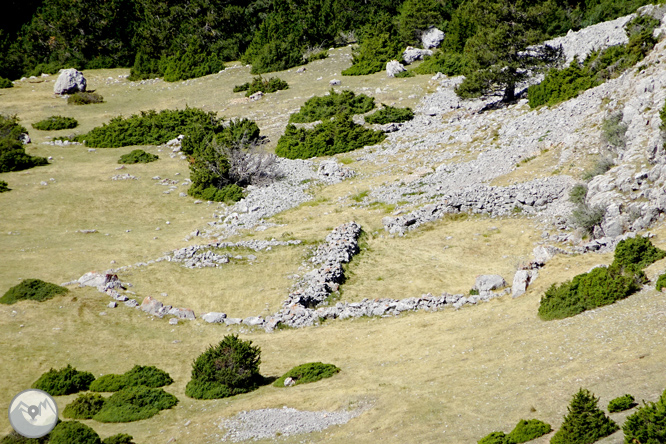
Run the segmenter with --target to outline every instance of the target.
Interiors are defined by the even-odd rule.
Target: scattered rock
[[[490,291],[505,288],[507,284],[503,277],[499,275],[481,275],[477,277],[473,288],[480,292],[485,291]]]
[[[393,61],[388,62],[386,66],[386,68],[387,76],[393,78],[391,77],[395,77],[396,74],[406,71],[406,69],[401,63],[396,60],[391,60]]]

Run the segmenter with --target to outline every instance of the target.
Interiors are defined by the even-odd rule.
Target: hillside
[[[572,395],[582,386],[595,393],[604,409],[610,400],[629,392],[638,400],[655,401],[666,387],[663,314],[666,294],[655,290],[654,282],[666,269],[666,258],[645,268],[649,283],[627,299],[562,320],[542,321],[536,312],[547,288],[613,260],[613,250],[620,239],[648,234],[654,245],[666,250],[666,172],[660,112],[666,101],[666,40],[662,38],[644,60],[623,74],[558,105],[530,108],[526,99],[496,107],[490,99],[461,100],[453,90],[463,79],[441,75],[389,78],[382,72],[366,76],[340,77],[352,60],[351,46],[330,49],[328,58],[276,73],[290,88],[252,100],[231,89],[251,79],[250,67],[237,62],[217,74],[170,84],[160,79],[128,81],[129,68],[83,71],[90,88],[104,96],[105,103],[74,107],[52,93],[57,74],[27,78],[0,92],[3,113],[16,114],[31,136],[26,152],[51,159],[49,165],[0,175],[12,191],[0,194],[0,294],[28,277],[66,285],[70,292],[45,302],[25,301],[0,307],[0,341],[3,351],[0,408],[49,369],[70,365],[94,374],[123,373],[136,365],[153,365],[168,372],[175,382],[164,389],[179,398],[179,404],[148,419],[123,424],[83,420],[103,437],[129,432],[137,443],[249,441],[281,421],[280,436],[258,436],[256,442],[424,442],[471,443],[496,430],[510,431],[520,419],[537,418],[559,428]],[[387,127],[383,143],[334,156],[304,160],[276,159],[282,178],[265,186],[250,186],[244,199],[234,204],[199,201],[186,194],[191,169],[178,143],[103,149],[53,143],[54,137],[84,134],[115,117],[144,111],[196,107],[228,118],[254,119],[268,140],[259,149],[273,153],[290,117],[311,97],[325,95],[331,88],[370,95],[379,104],[413,108],[415,119]],[[231,332],[261,347],[261,375],[277,378],[296,365],[311,362],[333,363],[342,370],[327,380],[284,389],[270,385],[233,397],[202,402],[184,395],[194,359]],[[569,59],[605,44],[624,44],[626,17],[558,37]],[[587,184],[586,205],[606,207],[601,220],[587,234],[571,214],[578,208],[569,198],[573,186]],[[39,131],[29,125],[52,115],[74,117],[80,124],[74,130]],[[500,275],[508,284],[503,290],[473,293],[479,275]],[[146,164],[118,165],[118,158],[140,147],[160,159]],[[535,273],[524,294],[511,297],[515,273],[523,269]],[[61,412],[77,395],[55,397]],[[621,126],[623,143],[610,141],[609,133]],[[622,430],[599,442],[622,443]],[[632,411],[610,414],[620,425]],[[648,7],[647,11],[663,20],[664,8]],[[4,416],[0,434],[12,431]],[[613,161],[602,171],[596,167],[606,159]],[[547,443],[553,433],[531,442]]]

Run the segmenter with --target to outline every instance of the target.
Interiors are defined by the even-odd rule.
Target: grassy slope
[[[155,365],[169,372],[176,382],[166,389],[180,398],[181,404],[148,420],[126,425],[88,423],[104,437],[119,432],[131,433],[140,443],[161,443],[174,436],[179,442],[218,442],[220,420],[245,409],[288,406],[303,409],[337,409],[369,404],[372,408],[348,424],[304,437],[311,442],[415,442],[473,442],[493,430],[509,431],[520,418],[537,417],[558,427],[571,395],[582,386],[601,396],[601,405],[627,392],[639,399],[654,400],[666,385],[663,313],[665,298],[661,293],[645,292],[610,306],[566,320],[544,323],[535,316],[539,299],[547,287],[613,258],[609,254],[554,258],[525,296],[515,300],[505,297],[477,307],[407,315],[396,318],[329,322],[318,328],[269,333],[240,331],[262,348],[262,374],[276,376],[303,362],[321,361],[337,364],[343,371],[323,384],[304,385],[288,391],[268,387],[228,400],[194,401],[183,396],[193,358],[232,329],[196,321],[175,326],[125,307],[106,309],[108,299],[91,289],[75,289],[68,295],[43,304],[28,302],[0,307],[0,350],[12,358],[0,361],[4,378],[0,386],[0,409],[5,409],[14,393],[27,387],[45,371],[68,363],[96,374],[123,373],[135,364]],[[95,270],[153,259],[166,251],[184,246],[183,237],[211,220],[215,206],[197,205],[173,192],[149,179],[155,175],[181,180],[189,175],[186,163],[152,147],[147,150],[161,155],[160,161],[116,171],[118,157],[134,148],[88,151],[83,147],[52,147],[39,144],[47,133],[31,130],[31,154],[56,157],[52,165],[27,171],[0,175],[13,190],[0,196],[0,293],[18,282],[18,278],[35,277],[59,283]],[[338,196],[352,196],[377,184],[402,177],[400,162],[393,172],[373,177],[378,167],[354,161],[350,166],[368,175],[314,191],[319,199],[273,218],[288,225],[253,234],[254,238],[289,237],[317,242],[339,223],[355,218],[369,234],[368,249],[350,267],[350,279],[344,287],[344,299],[416,296],[425,292],[467,292],[478,273],[495,272],[510,280],[516,265],[527,258],[540,232],[526,219],[442,221],[403,238],[387,239],[381,233],[382,207],[366,209],[337,202]],[[308,97],[328,91],[328,80],[349,64],[347,48],[331,59],[316,62],[302,75],[279,73],[292,87],[251,104],[231,93],[231,88],[252,78],[244,67],[198,80],[174,84],[106,85],[104,79],[127,71],[119,70],[87,72],[90,85],[107,98],[106,104],[74,108],[51,96],[53,82],[28,84],[0,93],[3,110],[20,115],[25,126],[54,114],[76,117],[84,132],[120,113],[127,115],[143,109],[205,105],[223,115],[255,118],[274,146],[288,118]],[[120,278],[134,283],[138,297],[168,292],[167,303],[192,307],[198,312],[215,309],[242,316],[274,310],[289,290],[287,275],[298,271],[304,247],[289,247],[258,254],[257,263],[238,262],[217,270],[186,270],[174,264],[161,264],[123,274]],[[353,89],[383,87],[387,92],[375,95],[380,102],[414,106],[409,94],[421,95],[429,87],[427,77],[389,80],[382,74],[342,80]],[[540,169],[555,168],[557,147],[520,168],[507,182],[536,177]],[[110,181],[112,175],[127,173],[141,177],[139,181]],[[666,267],[663,260],[647,270],[651,276]],[[656,243],[663,248],[664,228],[656,229]],[[11,430],[6,417],[0,419],[0,434]],[[57,398],[61,410],[76,395]],[[92,228],[101,233],[85,235],[74,231]],[[285,443],[302,442],[303,435],[284,439]],[[57,181],[45,187],[38,183],[53,177]],[[621,433],[606,440],[621,443]]]

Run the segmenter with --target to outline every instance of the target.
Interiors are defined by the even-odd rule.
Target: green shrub
[[[160,156],[148,153],[141,149],[137,149],[121,156],[118,161],[119,164],[128,164],[145,163],[149,163],[158,160]]]
[[[92,419],[102,422],[131,422],[149,418],[159,413],[159,411],[173,407],[178,403],[178,399],[173,395],[166,392],[160,388],[151,388],[143,386],[128,386],[115,393],[107,399],[102,408]]]
[[[259,74],[285,70],[304,63],[301,45],[298,41],[302,31],[297,29],[293,29],[291,21],[294,17],[289,17],[279,12],[268,14],[265,20],[261,23],[241,60],[245,63],[251,64],[251,74]],[[290,32],[286,32],[288,28]]]
[[[616,247],[614,255],[614,260],[613,264],[625,268],[637,267],[640,269],[644,268],[666,256],[666,251],[660,249],[654,246],[649,239],[641,236],[638,236],[620,241]]]
[[[18,123],[18,118],[15,116],[8,116],[0,115],[0,173],[5,172],[19,171],[37,166],[47,165],[48,161],[46,158],[27,155],[21,139],[22,134],[27,133],[26,129]]]
[[[576,184],[571,190],[569,194],[569,201],[576,204],[584,204],[588,190],[587,186],[582,184]]]
[[[223,202],[229,204],[240,201],[244,196],[244,192],[243,188],[235,184],[231,184],[218,188],[212,186],[202,189],[192,186],[188,190],[188,194],[193,197],[208,201],[219,202]]]
[[[588,444],[596,441],[613,433],[619,429],[618,425],[604,414],[598,407],[598,399],[591,393],[587,390],[582,388],[574,396],[568,408],[568,412],[561,427],[550,440],[550,444]]]
[[[441,26],[443,9],[443,5],[439,2],[435,0],[406,0],[400,7],[400,12],[396,19],[399,36],[403,44],[408,45],[416,45],[420,43],[420,36],[422,31],[426,30],[431,26]]]
[[[622,123],[623,117],[623,111],[616,112],[603,121],[601,135],[602,141],[618,148],[624,148],[626,145],[626,133],[628,126]]]
[[[11,190],[8,186],[8,183],[4,181],[0,180],[0,193],[5,192],[7,192]]]
[[[103,103],[104,101],[103,97],[100,94],[92,92],[76,92],[68,97],[67,103],[71,105],[82,105]]]
[[[448,76],[456,76],[465,74],[468,70],[468,61],[464,54],[452,52],[446,52],[441,50],[434,53],[432,56],[426,57],[424,61],[411,71],[417,74],[433,74],[440,72]]]
[[[353,55],[351,67],[342,71],[341,74],[347,76],[372,74],[384,70],[388,62],[392,60],[400,59],[403,48],[398,39],[390,33],[383,31],[379,25],[376,30],[373,30],[363,38],[358,48]]]
[[[581,67],[577,60],[573,60],[569,67],[559,70],[554,68],[548,72],[541,83],[528,87],[528,104],[533,108],[543,105],[551,106],[578,96],[579,93],[598,85],[598,83],[589,72]]]
[[[395,74],[394,77],[397,78],[403,78],[414,77],[415,75],[413,71],[409,70],[405,70]]]
[[[78,141],[85,140],[87,146],[112,148],[136,145],[157,145],[165,143],[181,134],[186,134],[197,129],[202,131],[219,132],[222,128],[222,123],[213,112],[207,112],[194,108],[187,108],[183,110],[164,110],[158,113],[153,110],[145,111],[126,118],[116,117],[107,123],[95,128],[88,133],[77,137]]]
[[[478,444],[506,444],[506,437],[505,433],[500,431],[501,432],[492,432],[484,437],[478,441]]]
[[[551,432],[551,425],[536,419],[526,420],[521,419],[510,433],[506,437],[506,444],[520,444],[537,438]]]
[[[363,114],[375,108],[374,99],[364,94],[356,95],[354,92],[346,90],[337,94],[332,88],[329,95],[320,97],[316,96],[306,101],[299,111],[291,115],[289,121],[291,123],[305,123],[328,119],[337,115],[348,113],[353,114]]]
[[[164,74],[164,80],[168,82],[172,82],[194,78],[216,73],[225,69],[222,58],[218,53],[210,51],[199,38],[193,37],[189,42],[186,49],[181,51],[174,55],[167,57],[160,61],[160,69]]]
[[[112,436],[105,438],[107,439],[102,440],[102,444],[136,444],[132,441],[133,439],[134,438],[130,435],[121,433],[121,434],[112,435]]]
[[[317,125],[311,130],[296,127],[292,124],[288,125],[283,136],[279,140],[275,151],[276,155],[292,159],[304,159],[347,152],[382,142],[386,137],[383,132],[370,130],[353,122],[350,115],[341,114],[336,116],[333,120],[324,122]]]
[[[90,419],[100,411],[106,399],[100,395],[91,393],[86,393],[80,395],[72,402],[66,406],[63,412],[63,416],[66,418],[77,419]]]
[[[339,368],[332,364],[324,364],[320,362],[314,362],[300,365],[293,368],[286,373],[274,382],[274,386],[279,387],[284,387],[284,382],[286,378],[292,378],[295,385],[319,381],[319,380],[330,377],[339,372]]]
[[[77,120],[73,118],[55,115],[43,120],[36,123],[32,124],[33,128],[40,130],[47,131],[67,129],[75,128],[78,124]]]
[[[51,369],[40,377],[32,386],[32,388],[42,390],[53,396],[66,395],[88,390],[89,386],[96,379],[90,372],[78,371],[69,364],[66,367],[59,370]]]
[[[0,299],[0,303],[5,304],[13,304],[21,300],[32,300],[40,302],[50,299],[58,295],[65,294],[69,291],[66,288],[37,279],[25,279],[19,284],[9,289]]]
[[[638,408],[636,412],[627,417],[623,425],[623,430],[626,444],[654,444],[666,442],[666,390],[656,403],[649,402]]]
[[[636,406],[635,399],[632,395],[626,393],[625,395],[614,399],[609,402],[608,407],[608,411],[611,413],[623,411],[630,409]]]
[[[194,361],[192,367],[192,378],[186,386],[186,395],[196,399],[213,399],[231,396],[252,391],[258,388],[263,379],[259,372],[260,358],[260,347],[252,346],[252,342],[239,339],[237,335],[228,335],[216,346],[211,346]]]
[[[101,440],[98,434],[90,427],[77,421],[63,421],[56,426],[50,434],[49,444],[101,444]]]
[[[318,60],[326,59],[329,55],[328,50],[320,50],[309,54],[304,54],[304,59],[306,63],[309,63]]]
[[[234,86],[233,92],[239,92],[246,91],[245,97],[248,97],[255,93],[260,91],[266,94],[275,92],[281,90],[285,90],[289,88],[289,85],[284,81],[276,77],[271,77],[269,80],[260,76],[253,78],[253,81],[240,85]]]
[[[382,109],[364,118],[366,123],[375,124],[400,123],[414,119],[414,112],[409,108],[398,108],[385,105]]]
[[[0,89],[11,88],[14,86],[12,81],[8,79],[1,77],[0,78]]]
[[[0,439],[0,444],[47,444],[49,441],[49,435],[39,438],[28,438],[19,434],[14,430]]]
[[[544,320],[561,319],[575,315],[587,310],[610,304],[618,300],[623,299],[634,293],[640,288],[637,282],[639,276],[632,274],[624,275],[619,268],[611,266],[607,268],[603,267],[596,268],[587,273],[575,276],[572,281],[567,281],[559,285],[553,284],[542,297],[538,311],[539,316]]]
[[[137,386],[141,385],[152,388],[162,387],[173,383],[173,380],[168,373],[153,366],[145,366],[135,365],[132,369],[121,375],[114,374],[110,374],[102,376],[92,383],[90,387],[90,391],[101,392],[115,392],[130,386]]]
[[[666,273],[664,273],[659,276],[656,283],[656,290],[658,291],[662,291],[663,288],[666,288]]]
[[[585,230],[585,233],[592,234],[594,227],[600,224],[603,220],[606,210],[604,207],[600,206],[591,207],[585,204],[580,204],[572,212],[572,221],[574,225]]]
[[[608,157],[603,157],[596,161],[592,168],[584,172],[583,177],[584,180],[588,181],[597,176],[605,173],[611,169],[614,165],[613,160]]]

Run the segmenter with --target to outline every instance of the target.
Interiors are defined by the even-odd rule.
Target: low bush
[[[149,163],[158,160],[160,156],[148,153],[141,149],[137,149],[121,156],[118,161],[119,164],[128,164],[145,163]]]
[[[358,48],[354,51],[351,67],[342,71],[341,74],[345,76],[364,75],[372,74],[381,71],[385,69],[387,63],[392,60],[399,60],[403,49],[399,40],[389,33],[378,28],[366,34],[362,40]]]
[[[212,52],[204,46],[200,39],[192,38],[187,46],[187,48],[174,55],[161,59],[159,65],[165,81],[172,82],[205,76],[216,73],[225,69],[222,58],[217,52]]]
[[[303,56],[305,63],[309,63],[318,60],[326,59],[329,55],[328,50],[318,50],[320,51],[309,52],[311,53],[306,52]]]
[[[77,419],[90,419],[100,411],[106,399],[100,395],[92,393],[86,393],[80,395],[72,402],[66,406],[63,412],[63,416],[66,418]]]
[[[8,435],[3,436],[0,440],[0,444],[47,444],[49,441],[49,434],[46,435],[40,438],[28,438],[19,434],[15,431],[11,431]]]
[[[315,382],[325,378],[328,378],[341,371],[339,368],[332,364],[324,364],[320,362],[314,362],[300,365],[291,369],[281,377],[274,382],[274,386],[279,387],[284,387],[284,380],[291,377],[296,385]]]
[[[33,128],[45,131],[49,131],[67,129],[75,128],[78,124],[77,120],[73,118],[55,115],[47,118],[36,123],[32,124]]]
[[[588,234],[592,234],[595,226],[597,226],[602,222],[607,208],[600,206],[591,207],[583,203],[577,206],[577,208],[572,211],[571,221],[575,226],[583,229]]]
[[[632,269],[636,267],[642,269],[659,260],[666,257],[666,251],[660,249],[654,246],[649,239],[641,236],[627,239],[620,241],[616,247],[614,254],[614,260],[613,264],[622,267]]]
[[[535,419],[529,420],[520,420],[515,427],[506,437],[506,444],[520,444],[537,438],[551,432],[552,429],[550,425],[542,421]]]
[[[336,116],[333,120],[324,122],[315,126],[312,130],[297,128],[293,124],[288,125],[283,136],[279,139],[275,153],[279,156],[291,159],[304,159],[347,152],[382,142],[386,137],[383,132],[371,130],[353,122],[350,115],[341,114]]]
[[[394,77],[397,78],[404,78],[415,77],[415,75],[413,71],[411,70],[406,70],[395,74]]]
[[[98,434],[90,427],[77,421],[62,421],[52,431],[49,436],[49,444],[101,444],[102,442]]]
[[[492,432],[484,437],[478,441],[478,444],[506,444],[506,433],[499,431],[501,432]]]
[[[608,407],[608,411],[611,413],[623,411],[633,408],[637,405],[633,396],[629,394],[625,394],[625,395],[614,399],[609,402]]]
[[[4,181],[0,180],[0,193],[5,192],[7,192],[11,190],[8,186],[8,183]]]
[[[19,284],[9,289],[0,299],[0,303],[5,304],[13,304],[21,300],[31,300],[41,302],[52,298],[58,295],[66,294],[69,290],[60,286],[37,279],[25,279]]]
[[[608,157],[600,157],[591,168],[583,173],[583,180],[588,181],[597,176],[602,175],[611,169],[615,165],[612,159]]]
[[[186,395],[196,399],[213,399],[227,397],[256,390],[263,381],[263,377],[259,374],[260,356],[261,352],[259,346],[253,346],[251,341],[243,341],[236,335],[227,335],[217,346],[211,346],[194,361],[192,367],[192,378],[186,386]]]
[[[109,374],[101,376],[90,385],[90,390],[96,392],[115,392],[130,386],[137,386],[141,385],[152,388],[162,387],[173,383],[173,380],[168,373],[153,366],[143,366],[135,365],[132,369],[121,375],[115,374]]]
[[[78,371],[69,364],[60,370],[51,369],[40,377],[36,382],[32,384],[32,388],[42,390],[53,396],[57,396],[66,395],[88,390],[90,385],[95,379],[94,375],[88,372]]]
[[[568,414],[564,417],[564,421],[561,427],[550,440],[550,444],[587,444],[592,443],[615,432],[619,429],[618,425],[604,414],[598,407],[598,399],[589,391],[581,388],[574,396],[568,408]]]
[[[249,82],[242,85],[238,85],[234,87],[233,92],[239,92],[246,91],[245,97],[248,97],[255,93],[260,91],[266,94],[275,92],[281,90],[285,90],[289,88],[288,83],[276,77],[271,77],[269,80],[260,76],[253,78],[252,82]]]
[[[157,414],[162,410],[168,409],[174,406],[178,403],[178,399],[173,395],[166,392],[160,388],[151,388],[143,386],[130,386],[124,388],[117,392],[107,399],[102,408],[92,419],[102,422],[131,422],[149,418]]]
[[[578,96],[581,92],[591,88],[597,86],[598,82],[590,75],[588,71],[581,67],[577,60],[573,60],[569,67],[560,70],[556,69],[550,70],[546,75],[543,81],[537,85],[533,85],[528,88],[528,104],[533,108],[543,105],[551,106]]]
[[[76,92],[68,97],[67,103],[71,105],[82,105],[103,103],[104,101],[103,97],[100,94],[92,92]]]
[[[602,126],[601,137],[603,142],[618,148],[624,148],[626,145],[626,133],[628,126],[622,123],[623,117],[623,112],[619,111],[611,115],[602,122]]]
[[[187,108],[183,110],[164,110],[159,113],[153,110],[145,111],[126,118],[116,117],[107,123],[95,128],[85,135],[76,136],[79,141],[85,140],[87,146],[112,148],[136,145],[157,145],[165,143],[181,134],[187,134],[192,131],[219,132],[222,128],[222,121],[216,117],[215,112],[207,112],[194,108]]]
[[[625,443],[653,444],[666,442],[666,390],[656,403],[652,402],[646,403],[642,406],[638,408],[636,412],[626,418],[622,428],[625,438]]]
[[[8,116],[0,115],[0,173],[24,170],[37,166],[47,165],[48,161],[46,158],[27,155],[21,139],[23,134],[28,133],[26,129],[18,123],[18,118],[15,116]]]
[[[365,123],[377,124],[400,123],[414,119],[414,112],[409,108],[398,108],[385,105],[382,109],[370,115],[365,117]]]
[[[424,61],[411,71],[417,74],[435,74],[439,72],[448,76],[456,76],[465,74],[468,70],[468,62],[464,54],[453,52],[436,51],[432,56],[426,57]]]
[[[0,77],[0,89],[12,88],[14,86],[12,81],[6,78]]]
[[[130,435],[121,433],[119,434],[113,435],[102,440],[102,444],[135,444],[133,441],[133,437]]]
[[[586,185],[581,184],[577,184],[570,190],[569,197],[569,201],[576,204],[584,204],[587,195],[588,189]]]
[[[656,283],[656,290],[658,291],[662,291],[662,289],[666,288],[666,273],[664,273],[659,276]]]
[[[291,115],[289,119],[289,123],[306,123],[329,119],[337,115],[344,114],[363,114],[375,108],[374,99],[364,94],[357,95],[353,92],[347,90],[337,93],[331,88],[329,95],[321,97],[317,96],[307,100],[298,112]]]
[[[207,201],[218,202],[223,202],[228,204],[232,204],[241,200],[245,196],[243,188],[235,184],[230,184],[219,188],[212,186],[202,189],[192,186],[188,190],[188,194],[193,197]]]

